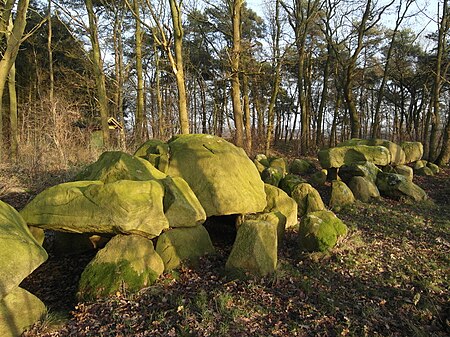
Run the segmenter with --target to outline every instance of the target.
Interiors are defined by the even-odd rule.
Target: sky
[[[437,31],[437,20],[438,2],[442,4],[442,0],[437,1],[435,0],[416,0],[409,9],[409,13],[419,13],[403,23],[420,34],[420,42],[426,49],[431,48],[429,40],[424,37],[428,34]],[[257,14],[263,18],[265,17],[264,9],[265,10],[264,2],[269,0],[246,0],[248,7],[254,10]],[[383,21],[382,19],[382,24],[389,28],[395,24],[395,15],[387,15]],[[379,0],[380,5],[381,4],[389,2],[389,0]],[[401,0],[396,0],[397,4]],[[393,10],[395,10],[394,6]],[[289,1],[293,0],[286,0]]]

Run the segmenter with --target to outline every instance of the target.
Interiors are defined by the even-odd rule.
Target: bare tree
[[[14,22],[12,20],[11,15],[11,11],[16,1],[6,1],[4,8],[0,8],[0,13],[1,17],[0,22],[0,32],[2,40],[6,42],[6,47],[0,61],[0,160],[3,156],[3,151],[4,147],[3,140],[3,125],[2,116],[3,108],[2,99],[4,91],[10,71],[13,66],[18,53],[20,44],[21,44],[26,24],[26,16],[29,4],[29,0],[19,0],[17,4],[17,10]]]

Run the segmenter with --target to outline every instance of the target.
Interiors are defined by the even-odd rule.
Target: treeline
[[[177,133],[208,133],[231,138],[249,152],[268,151],[275,141],[294,145],[297,152],[306,155],[351,137],[368,138],[385,138],[396,142],[415,140],[423,142],[427,159],[442,165],[450,160],[450,97],[448,89],[449,45],[448,1],[429,2],[437,13],[432,18],[415,0],[278,0],[265,2],[265,17],[260,17],[242,0],[197,1],[163,0],[56,0],[52,1],[2,0],[0,4],[0,31],[2,58],[0,62],[1,121],[0,126],[0,146],[3,159],[16,159],[52,151],[61,162],[73,160],[69,153],[88,151],[94,131],[100,131],[104,148],[136,146],[148,138],[166,139]],[[114,117],[124,128],[112,131],[107,121]],[[426,34],[417,23],[429,23]]]

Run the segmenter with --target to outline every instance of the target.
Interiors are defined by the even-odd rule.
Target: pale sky
[[[409,27],[418,33],[422,33],[420,39],[423,46],[428,49],[427,44],[431,42],[424,38],[426,34],[437,31],[437,19],[438,3],[442,5],[442,1],[430,0],[417,0],[409,7],[409,13],[418,13],[418,14],[404,21],[403,26],[405,27]],[[252,8],[257,14],[263,18],[265,18],[265,9],[264,2],[269,0],[246,0],[248,7]],[[395,22],[395,15],[390,21],[388,16],[384,16],[387,18],[383,20],[383,25],[390,28]],[[379,0],[380,4],[386,3],[390,0]],[[396,0],[396,4],[398,4],[400,0]],[[394,5],[392,10],[395,10]],[[286,0],[289,1],[293,0]]]

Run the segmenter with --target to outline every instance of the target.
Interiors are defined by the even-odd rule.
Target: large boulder
[[[285,227],[288,228],[295,227],[298,223],[298,213],[297,204],[295,200],[288,195],[282,190],[274,186],[265,183],[265,189],[267,204],[266,208],[264,210],[265,213],[273,212],[278,213],[285,217]]]
[[[315,168],[313,164],[308,160],[302,159],[298,159],[298,158],[293,160],[289,166],[289,172],[292,174],[302,175],[314,172]]]
[[[329,207],[335,211],[338,212],[343,208],[352,204],[355,202],[355,198],[350,188],[342,181],[334,180],[332,183],[332,189]]]
[[[160,182],[154,181],[139,181],[122,180],[105,184],[100,181],[76,181],[53,186],[37,195],[20,213],[28,224],[47,229],[77,233],[138,234],[151,238],[158,236],[162,230],[169,227],[169,223],[163,212],[163,203],[164,189]]]
[[[256,155],[253,161],[259,172],[262,173],[265,169],[269,167],[270,164],[268,159],[266,155],[262,154],[257,154],[259,155]]]
[[[134,155],[135,156],[142,158],[148,161],[155,167],[162,172],[167,172],[169,161],[169,149],[168,144],[160,140],[156,139],[150,139],[140,146],[136,151]]]
[[[321,150],[318,155],[320,163],[323,168],[339,168],[344,165],[348,165],[356,162],[369,161],[377,165],[383,166],[388,165],[391,161],[391,155],[387,147],[381,146],[355,145],[353,146],[342,146]]]
[[[168,220],[170,227],[190,227],[200,225],[204,223],[206,219],[206,214],[202,206],[193,191],[184,179],[180,177],[168,177],[160,181],[165,187],[164,200],[164,213]]]
[[[417,161],[421,159],[423,155],[423,146],[421,142],[402,142],[401,145],[402,148],[405,153],[405,163],[411,163]]]
[[[238,228],[244,222],[250,220],[254,220],[259,221],[268,222],[276,226],[277,230],[277,239],[278,247],[280,247],[284,239],[287,226],[286,223],[286,218],[281,212],[277,211],[272,211],[274,212],[269,212],[252,214],[248,214],[243,217],[242,222],[237,221],[236,227]]]
[[[339,169],[338,174],[341,179],[347,184],[352,178],[356,176],[360,176],[364,177],[375,184],[377,175],[381,171],[376,165],[371,162],[356,162],[348,165],[344,165]]]
[[[434,173],[432,174],[437,174],[441,171],[440,170],[439,166],[431,162],[427,162],[427,167]]]
[[[391,159],[389,164],[394,165],[400,165],[405,163],[405,153],[402,146],[390,141],[382,139],[362,139],[355,138],[348,140],[337,145],[339,146],[355,146],[359,145],[374,146],[382,146],[389,150],[390,155],[390,159]]]
[[[427,167],[427,163],[429,163],[425,160],[419,160],[415,162],[414,163],[413,169],[416,170],[418,170],[423,167]]]
[[[332,249],[338,241],[338,239],[346,235],[348,230],[346,225],[331,211],[318,211],[307,214],[301,221],[299,227],[299,244],[301,250],[311,252],[318,251],[323,252]]]
[[[285,159],[284,158],[274,157],[269,159],[269,167],[277,169],[282,175],[283,176],[285,176],[287,173],[287,168],[288,166]]]
[[[158,179],[163,179],[166,175],[157,169],[147,161],[138,157],[130,155],[126,153],[118,151],[103,152],[98,160],[85,168],[76,176],[74,180],[81,180],[92,181],[99,180],[108,183],[120,180],[131,180],[142,181]]]
[[[359,176],[355,176],[349,181],[348,185],[356,199],[366,203],[371,201],[372,199],[376,199],[380,197],[380,193],[377,187],[374,182],[365,177]]]
[[[297,185],[301,183],[305,183],[306,181],[299,176],[294,174],[288,174],[279,182],[279,187],[284,191],[290,196],[292,195],[292,192]]]
[[[215,251],[208,233],[204,226],[195,226],[197,227],[181,228],[177,228],[166,231],[159,236],[156,246],[156,251],[161,257],[164,264],[164,270],[166,271],[178,268],[183,261],[195,262],[200,257],[204,255],[213,253]]]
[[[277,264],[277,226],[271,222],[256,220],[247,220],[239,227],[234,245],[226,263],[225,268],[228,273],[235,277],[245,277],[247,273],[256,276],[264,276],[272,273],[276,270]]]
[[[41,264],[46,260],[48,256],[46,252],[34,238],[20,214],[12,207],[4,202],[0,201],[0,293],[0,299],[3,298],[20,284],[22,280],[30,274]]]
[[[382,172],[378,175],[377,182],[377,186],[381,194],[394,199],[405,199],[417,202],[418,201],[422,201],[427,199],[427,195],[425,191],[404,176],[398,174]]]
[[[20,337],[24,331],[44,316],[46,312],[46,308],[43,302],[39,300],[36,296],[21,288],[17,287],[6,296],[0,300],[0,336],[5,337]]]
[[[262,211],[266,205],[266,199],[264,189],[264,183],[261,179],[258,171],[243,149],[239,148],[219,137],[208,135],[191,134],[176,136],[169,141],[170,155],[170,161],[167,174],[171,176],[178,176],[184,178],[192,189],[206,212],[207,216],[252,213]]]
[[[328,172],[326,169],[322,169],[318,171],[311,175],[309,180],[311,184],[312,184],[315,186],[322,186],[326,183],[328,174]]]
[[[393,168],[392,172],[395,173],[405,176],[408,180],[412,181],[414,176],[414,171],[412,167],[405,165],[400,165],[393,167]],[[390,170],[386,171],[389,172],[389,171]]]
[[[269,184],[274,186],[278,186],[280,182],[283,177],[283,173],[281,169],[273,167],[269,167],[264,169],[261,173],[261,179],[262,179],[264,183]]]
[[[118,292],[124,293],[133,293],[154,283],[157,278],[162,274],[164,267],[162,260],[159,255],[155,252],[152,241],[141,236],[135,235],[115,235],[104,248],[99,251],[91,262],[87,265],[80,278],[78,294],[79,300],[91,300],[115,294]]]
[[[433,176],[434,174],[432,170],[427,166],[424,166],[414,170],[415,174],[421,176]]]
[[[291,197],[296,201],[298,208],[298,216],[301,217],[310,212],[320,211],[325,209],[325,206],[319,193],[314,187],[307,183],[301,183],[296,186],[293,191]]]

